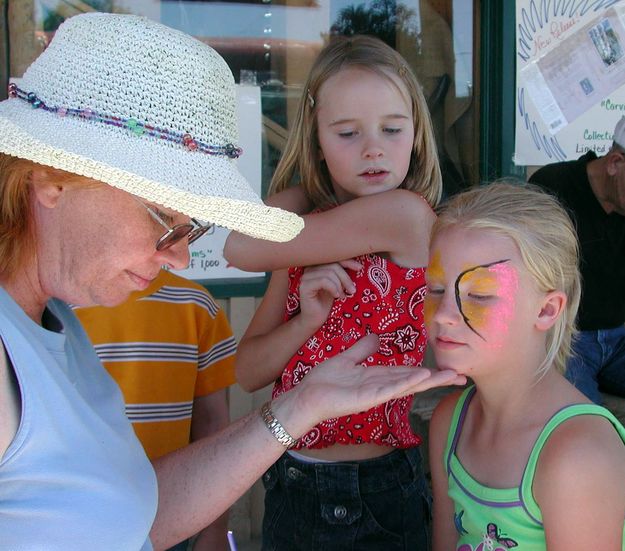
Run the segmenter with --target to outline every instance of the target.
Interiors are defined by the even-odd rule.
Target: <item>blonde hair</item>
[[[560,373],[564,372],[570,352],[572,339],[576,331],[575,321],[581,293],[581,279],[578,266],[579,252],[576,232],[570,217],[555,197],[530,184],[506,181],[500,181],[469,190],[453,197],[442,208],[432,230],[432,238],[446,228],[458,225],[468,229],[480,229],[492,231],[511,239],[518,247],[525,266],[541,291],[548,292],[556,290],[563,291],[567,297],[565,309],[547,335],[546,357],[536,373],[541,378],[553,365]]]
[[[15,157],[0,153],[0,281],[9,281],[13,279],[31,258],[36,254],[36,240],[31,205],[31,199],[33,180],[33,172],[38,169],[45,178],[64,185],[72,185],[85,184],[86,178],[64,171],[41,165],[28,160]]]
[[[328,172],[319,155],[319,144],[317,134],[316,101],[320,87],[331,77],[344,69],[354,67],[372,72],[389,80],[389,72],[398,77],[405,86],[410,96],[414,126],[413,150],[407,175],[400,187],[420,193],[433,208],[438,204],[442,191],[442,180],[438,160],[437,150],[428,108],[419,83],[403,57],[389,46],[374,36],[356,36],[347,37],[332,37],[317,57],[311,69],[297,108],[296,116],[283,153],[272,180],[269,193],[276,193],[285,189],[296,179],[316,208],[337,204]]]

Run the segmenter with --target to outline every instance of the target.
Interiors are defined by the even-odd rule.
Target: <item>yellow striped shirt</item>
[[[135,293],[122,305],[112,308],[100,307],[76,308],[75,312],[85,328],[104,366],[121,387],[126,403],[126,413],[151,460],[189,443],[193,400],[229,386],[235,382],[234,364],[236,342],[225,314],[210,294],[201,285],[163,270],[146,290]]]

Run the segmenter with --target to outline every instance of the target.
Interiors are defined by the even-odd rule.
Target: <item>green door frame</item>
[[[513,164],[514,145],[516,90],[515,5],[514,0],[481,0],[480,15],[480,133],[479,145],[480,181],[485,182],[502,177],[515,177],[525,179],[525,166],[518,167]]]

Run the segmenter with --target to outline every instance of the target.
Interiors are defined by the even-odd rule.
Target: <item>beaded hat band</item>
[[[234,80],[228,66],[212,48],[185,34],[142,17],[112,14],[90,13],[69,18],[60,26],[49,46],[32,64],[21,79],[14,79],[9,90],[9,99],[0,103],[0,152],[98,180],[197,219],[210,222],[259,238],[280,241],[292,239],[303,227],[302,219],[291,213],[265,206],[236,168],[236,158],[243,152],[235,145],[238,141],[234,102]]]
[[[191,151],[197,151],[213,155],[224,155],[230,158],[238,158],[242,152],[241,148],[228,144],[221,146],[209,145],[195,139],[188,133],[182,134],[153,126],[136,120],[132,118],[125,119],[115,116],[97,113],[89,108],[83,109],[76,109],[65,107],[50,107],[33,92],[27,92],[18,88],[16,84],[13,82],[8,85],[8,97],[18,98],[28,102],[35,109],[39,108],[62,117],[71,116],[124,128],[138,136],[145,135],[167,140],[184,146]]]

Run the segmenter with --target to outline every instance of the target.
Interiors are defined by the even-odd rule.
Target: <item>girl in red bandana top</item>
[[[269,288],[238,348],[237,369],[239,383],[250,392],[272,383],[274,397],[295,387],[318,363],[343,351],[370,332],[379,335],[380,349],[366,360],[365,365],[406,365],[421,368],[426,342],[423,313],[429,235],[435,216],[433,209],[441,195],[441,177],[428,110],[419,85],[403,57],[374,37],[334,38],[320,53],[311,70],[285,150],[274,176],[269,203],[304,215],[305,227],[299,236],[287,243],[263,242],[232,232],[224,252],[229,262],[243,269],[273,271]],[[370,410],[323,421],[296,443],[263,477],[266,492],[262,550],[428,549],[429,495],[421,467],[418,436],[411,431],[408,418],[412,397],[391,401]]]

